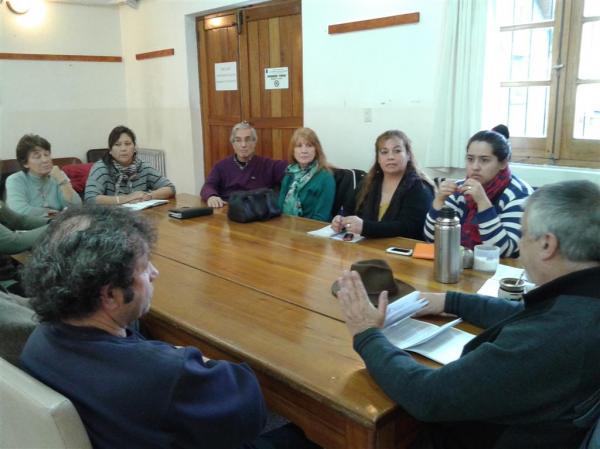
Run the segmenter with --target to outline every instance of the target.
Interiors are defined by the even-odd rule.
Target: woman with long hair
[[[335,195],[335,181],[325,157],[321,144],[315,132],[309,128],[299,128],[293,133],[289,146],[289,156],[290,164],[287,168],[282,182],[279,199],[279,204],[284,214],[304,217],[322,221],[329,221],[331,217],[331,211]]]
[[[154,199],[167,199],[173,197],[175,193],[175,187],[170,181],[151,166],[137,157],[136,144],[136,137],[132,130],[124,126],[116,126],[109,135],[108,142],[109,150],[104,157],[92,166],[85,188],[85,201],[94,202],[100,204],[121,204],[132,203]]]
[[[433,187],[428,177],[418,169],[410,140],[404,132],[397,130],[388,130],[377,137],[375,144],[375,162],[359,187],[355,205],[352,210],[344,211],[335,217],[332,222],[332,228],[339,233],[343,228],[348,232],[369,237],[388,237],[399,236],[417,239],[422,239],[425,216],[433,198]]]
[[[520,178],[511,173],[509,165],[511,152],[508,128],[504,125],[499,125],[491,130],[482,130],[473,135],[468,142],[466,152],[466,165],[467,171],[465,180],[442,180],[426,220],[424,232],[427,240],[434,241],[434,225],[440,209],[445,205],[450,206],[458,212],[461,224],[461,245],[471,250],[475,245],[484,243],[500,247],[501,257],[519,257],[518,245],[521,235],[521,220],[525,199],[534,192],[532,187]]]

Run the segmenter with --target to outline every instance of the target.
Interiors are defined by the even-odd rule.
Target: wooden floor
[[[444,291],[450,286],[453,290],[476,291],[489,276],[466,269],[459,284],[448,286],[434,282],[432,261],[385,254],[384,249],[390,246],[413,247],[415,242],[400,238],[367,240],[354,244],[313,237],[305,233],[325,225],[311,220],[284,216],[265,222],[242,224],[230,222],[223,208],[210,216],[180,221],[167,217],[167,211],[174,203],[144,212],[158,225],[159,237],[152,260],[161,273],[155,284],[154,302],[150,313],[145,319],[154,337],[178,344],[198,346],[208,357],[248,362],[256,372],[270,407],[300,425],[311,439],[328,449],[346,448],[357,449],[406,447],[416,432],[418,424],[384,395],[365,370],[363,362],[354,351],[337,302],[330,292],[332,282],[355,261],[376,258],[387,260],[397,277],[421,291]],[[177,207],[199,205],[199,200],[192,195],[179,194],[176,203]],[[437,364],[425,359],[419,359],[432,367]]]

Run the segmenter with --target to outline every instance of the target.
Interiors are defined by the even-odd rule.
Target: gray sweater
[[[446,311],[487,329],[466,346],[460,359],[438,369],[432,369],[418,363],[407,353],[392,345],[378,329],[369,329],[354,337],[354,347],[364,360],[370,373],[387,395],[417,419],[430,423],[427,429],[434,448],[524,449],[558,449],[577,448],[588,429],[577,427],[574,421],[586,414],[594,404],[588,400],[600,391],[600,294],[597,281],[600,277],[600,267],[577,272],[554,280],[526,294],[524,306],[494,298],[448,292],[446,299]]]

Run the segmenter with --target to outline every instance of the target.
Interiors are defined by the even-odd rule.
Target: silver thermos
[[[460,221],[455,210],[445,205],[441,210],[435,224],[434,263],[434,276],[437,281],[443,283],[458,283],[461,270],[461,253],[460,249],[461,237],[461,228]]]

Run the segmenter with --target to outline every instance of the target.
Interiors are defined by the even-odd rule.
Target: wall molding
[[[328,34],[335,34],[368,30],[387,27],[401,25],[416,23],[420,22],[420,13],[418,12],[404,14],[366,20],[329,25],[328,30]]]
[[[172,56],[176,53],[175,52],[173,48],[169,49],[166,49],[148,52],[144,53],[135,54],[136,60],[142,60],[161,57]]]
[[[46,61],[66,61],[89,62],[122,62],[122,57],[118,56],[108,56],[86,55],[72,55],[50,54],[39,54],[17,53],[0,53],[0,59],[7,60],[23,60]]]

